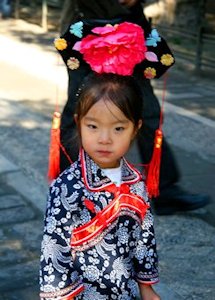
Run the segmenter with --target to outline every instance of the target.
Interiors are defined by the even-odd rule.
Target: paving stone
[[[11,194],[14,194],[14,190],[6,184],[5,175],[3,176],[2,174],[0,177],[0,196],[3,196],[9,194],[7,195]]]
[[[169,102],[176,105],[177,106],[183,107],[183,108],[191,111],[197,113],[195,114],[201,115],[208,118],[212,120],[215,120],[215,108],[210,106],[210,104],[214,98],[214,93],[213,91],[213,96],[211,95],[206,97],[205,95],[204,99],[204,103],[203,103],[201,94],[199,97],[188,97],[190,96],[180,98],[180,93],[177,97],[177,94],[174,98],[171,94],[168,98],[168,102]]]
[[[182,299],[187,300],[213,300],[215,299],[214,294],[214,288],[208,288],[207,285],[204,285],[204,281],[201,282],[203,283],[199,285],[199,283],[195,282],[193,282],[194,286],[191,285],[191,282],[189,285],[189,279],[188,281],[183,283],[183,291],[181,288],[182,283],[180,283],[180,279],[176,282],[172,283],[171,288],[172,288],[177,291],[180,290],[180,293],[182,297]],[[186,277],[190,275],[188,274],[186,274]],[[204,288],[201,287],[205,286],[204,287]]]
[[[166,287],[167,286],[161,283],[158,284],[156,284],[154,288],[156,292],[160,295],[162,295],[162,291],[165,290],[165,299],[161,299],[164,300],[182,300],[182,297],[179,295],[174,291]]]
[[[193,299],[198,300],[202,299],[207,300],[212,300],[214,296],[214,282],[215,280],[214,265],[215,233],[215,228],[200,220],[190,215],[174,215],[176,216],[155,217],[155,227],[157,239],[161,280],[162,281],[173,290],[178,292],[183,298],[188,300]]]
[[[18,170],[18,167],[12,163],[12,162],[8,160],[3,156],[0,153],[0,174],[3,173],[7,172],[16,171]]]
[[[22,198],[18,195],[2,195],[4,196],[0,196],[0,210],[3,209],[11,208],[25,205],[25,203]]]
[[[0,229],[0,241],[3,241],[5,237],[4,234],[4,233],[2,229]]]
[[[34,286],[24,289],[19,290],[15,290],[12,292],[5,293],[0,297],[2,297],[1,300],[39,300],[39,286],[35,284]]]
[[[38,284],[39,264],[39,260],[33,260],[35,261],[30,261],[25,263],[17,264],[12,266],[8,266],[1,268],[0,277],[0,289],[1,293],[6,292],[13,290],[19,289],[21,290],[24,288],[34,285],[36,286]]]
[[[29,260],[32,255],[28,249],[25,248],[27,247],[23,247],[23,244],[21,240],[15,239],[17,240],[9,240],[3,241],[5,242],[0,245],[0,267],[1,269],[6,266],[19,264],[21,262]]]
[[[4,188],[0,185],[0,196],[5,194],[5,192]]]
[[[27,220],[33,219],[35,217],[35,213],[32,209],[32,208],[24,206],[21,206],[17,207],[12,207],[14,208],[0,210],[0,225],[2,224],[6,224],[18,222],[23,222]]]
[[[43,222],[42,217],[41,219],[23,223],[13,225],[11,228],[13,235],[18,236],[22,238],[23,246],[32,251],[36,251],[40,252],[40,249],[43,231]]]

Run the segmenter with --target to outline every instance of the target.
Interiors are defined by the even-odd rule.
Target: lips
[[[97,150],[96,152],[102,155],[106,155],[111,154],[111,151],[103,150]]]

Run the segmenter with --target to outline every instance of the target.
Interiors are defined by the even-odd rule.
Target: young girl
[[[41,287],[40,297],[45,300],[56,299],[69,300],[73,299],[100,300],[116,299],[121,300],[137,299],[138,285],[142,300],[160,300],[151,285],[158,282],[157,260],[156,245],[153,227],[153,219],[150,209],[145,185],[141,174],[126,161],[124,157],[142,124],[141,115],[142,99],[133,77],[110,74],[99,75],[94,73],[87,77],[80,92],[75,117],[81,144],[79,159],[63,172],[51,185],[45,220],[44,236],[42,246],[40,281]]]

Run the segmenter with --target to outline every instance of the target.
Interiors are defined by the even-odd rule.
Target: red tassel
[[[60,128],[61,114],[58,112],[54,112],[53,117],[51,132],[50,140],[49,157],[48,177],[48,180],[51,181],[56,178],[59,175],[60,171]]]
[[[160,173],[161,153],[162,140],[163,136],[162,131],[161,129],[157,129],[155,133],[154,147],[153,152],[152,158],[149,164],[147,174],[146,183],[148,191],[149,197],[155,197],[159,196],[159,181]]]

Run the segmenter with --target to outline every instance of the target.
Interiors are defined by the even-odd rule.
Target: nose
[[[110,130],[101,130],[99,134],[98,142],[102,144],[110,144],[111,142],[111,135],[109,131]]]

